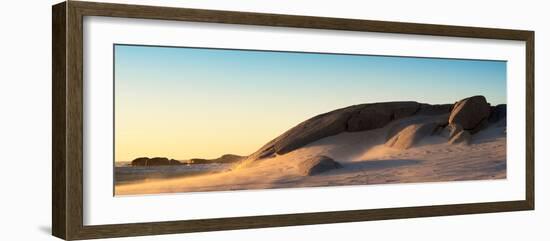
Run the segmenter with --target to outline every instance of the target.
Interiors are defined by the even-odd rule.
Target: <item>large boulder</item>
[[[305,160],[298,164],[298,168],[301,174],[306,176],[310,176],[317,175],[317,174],[325,172],[342,167],[339,163],[335,161],[331,158],[326,156],[316,156]]]
[[[488,127],[489,126],[489,122],[488,119],[484,119],[473,129],[467,130],[471,133],[469,134],[475,134],[480,131]]]
[[[458,102],[454,105],[449,118],[449,124],[459,124],[463,129],[468,130],[473,130],[489,118],[490,112],[490,106],[487,102],[484,96],[474,96],[462,100]]]
[[[385,145],[391,147],[401,149],[407,149],[414,146],[418,145],[422,139],[433,134],[437,129],[441,125],[432,122],[432,123],[413,124],[406,127],[392,137],[387,141]]]

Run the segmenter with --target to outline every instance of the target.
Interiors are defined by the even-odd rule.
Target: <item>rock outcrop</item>
[[[288,153],[318,140],[344,132],[355,132],[366,131],[386,127],[390,122],[396,125],[388,127],[387,141],[386,145],[393,147],[404,149],[414,146],[424,137],[430,135],[436,135],[445,136],[450,140],[459,135],[449,143],[468,143],[469,136],[487,127],[490,122],[505,119],[506,111],[506,105],[492,107],[487,102],[484,96],[473,96],[459,101],[454,104],[433,105],[414,102],[390,102],[354,105],[318,115],[307,120],[290,129],[266,144],[243,160],[243,166],[258,160]],[[404,118],[408,119],[404,122],[393,122]],[[422,120],[415,123],[413,119]],[[425,119],[416,117],[430,117]]]
[[[173,159],[169,159],[165,157],[153,157],[155,158],[142,157],[134,159],[130,164],[132,166],[162,166],[171,165],[194,164],[202,164],[225,163],[234,163],[242,160],[246,157],[230,154],[225,154],[218,158],[212,159],[206,159],[196,158],[188,160],[184,160],[180,161]]]
[[[449,132],[449,144],[455,144],[460,143],[469,144],[473,134],[474,134],[488,127],[490,123],[495,123],[506,119],[506,105],[504,104],[493,106],[487,103],[485,97],[481,96],[473,96],[459,101],[454,105],[449,118],[448,128]]]
[[[176,160],[163,157],[156,157],[152,158],[144,157],[134,159],[131,163],[131,166],[155,166],[176,165],[181,165],[182,163]]]
[[[218,158],[213,159],[209,159],[195,158],[188,160],[187,163],[192,164],[203,164],[222,163],[232,163],[240,161],[245,157],[231,154],[225,154]]]
[[[449,124],[459,124],[463,129],[468,130],[474,130],[485,121],[489,118],[491,111],[490,105],[487,102],[484,96],[474,96],[458,101],[453,107],[449,119]]]
[[[395,120],[419,114],[426,115],[437,115],[449,113],[451,105],[433,105],[423,104],[416,102],[387,102],[383,103],[377,103],[356,105],[336,110],[316,116],[305,121],[292,128],[262,147],[257,151],[248,157],[248,162],[273,156],[277,154],[281,155],[297,149],[317,140],[344,132],[354,132],[370,130],[380,128]]]
[[[342,167],[339,163],[335,161],[331,158],[326,156],[316,156],[305,160],[298,164],[298,168],[301,174],[306,176],[310,176],[317,175],[317,174],[325,172]]]

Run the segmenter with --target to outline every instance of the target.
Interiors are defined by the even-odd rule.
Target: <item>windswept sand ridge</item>
[[[116,195],[231,190],[321,186],[421,182],[467,180],[497,179],[506,177],[506,148],[505,119],[490,125],[473,136],[469,144],[449,144],[445,133],[424,138],[413,147],[406,149],[393,148],[387,145],[388,135],[396,126],[441,120],[442,116],[414,116],[393,121],[384,127],[360,132],[344,132],[315,141],[288,153],[267,158],[246,168],[234,169],[226,172],[201,176],[164,180],[116,186]],[[328,156],[341,164],[342,168],[312,176],[304,176],[298,166],[301,160],[320,155]]]

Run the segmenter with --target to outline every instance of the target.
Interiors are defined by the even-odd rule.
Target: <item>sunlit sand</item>
[[[493,124],[473,135],[469,144],[450,144],[445,133],[428,136],[409,148],[405,149],[388,146],[388,135],[394,126],[402,123],[431,121],[435,118],[447,118],[448,114],[443,116],[415,116],[394,121],[382,128],[358,132],[345,132],[318,140],[283,155],[277,155],[250,163],[244,162],[235,164],[228,169],[215,173],[209,173],[190,176],[163,178],[117,185],[114,192],[119,195],[212,191],[278,188],[336,186],[341,185],[360,185],[402,183],[435,182],[498,179],[506,178],[506,135],[505,120]],[[298,168],[300,161],[318,155],[327,156],[340,163],[343,167],[312,176],[303,175]]]

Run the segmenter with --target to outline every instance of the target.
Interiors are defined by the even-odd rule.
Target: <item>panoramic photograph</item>
[[[364,185],[491,180],[506,179],[506,61],[302,52],[115,44],[114,49],[114,196],[172,193]]]

